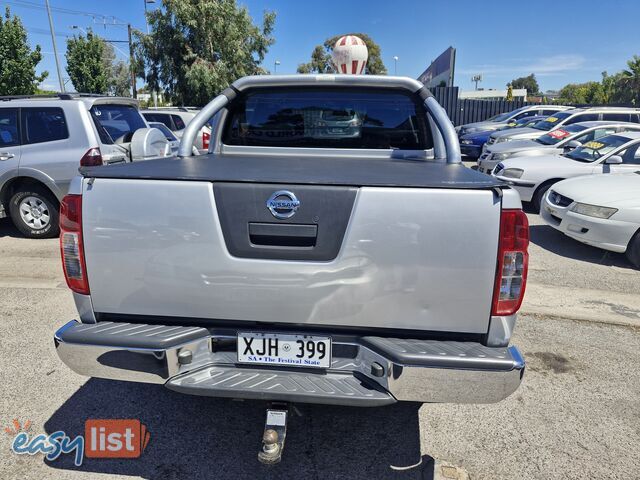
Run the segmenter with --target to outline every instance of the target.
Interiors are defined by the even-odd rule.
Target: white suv
[[[71,179],[77,175],[79,167],[131,161],[130,143],[134,133],[140,129],[147,129],[148,125],[138,110],[138,101],[127,98],[91,96],[76,94],[61,94],[52,96],[18,96],[0,97],[0,218],[10,216],[16,227],[27,237],[36,238],[54,237],[58,235],[59,202],[67,192]]]

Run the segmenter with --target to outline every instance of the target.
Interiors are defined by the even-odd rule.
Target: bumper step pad
[[[395,398],[372,383],[357,378],[352,374],[329,373],[325,374],[284,371],[246,369],[212,366],[171,379],[166,384],[167,388],[182,393],[196,395],[219,397],[246,398],[260,400],[293,401],[298,402],[358,406],[380,406],[396,403]]]

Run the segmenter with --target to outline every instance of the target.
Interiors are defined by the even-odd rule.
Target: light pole
[[[399,59],[398,55],[393,57],[394,63],[394,75],[398,76],[397,75],[397,62]]]
[[[46,6],[50,28],[54,53],[55,60],[59,81],[61,92],[64,93],[65,89],[64,82],[62,77],[60,64],[59,61],[56,42],[54,29],[49,2],[50,1],[46,0]]]
[[[151,32],[149,32],[149,27],[147,19],[147,4],[154,4],[155,2],[155,0],[143,0],[144,4],[145,18],[145,20],[147,35]]]
[[[277,66],[281,64],[282,63],[278,60],[275,60],[274,63],[274,74],[278,73],[277,72]]]

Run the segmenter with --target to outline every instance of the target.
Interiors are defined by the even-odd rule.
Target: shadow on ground
[[[25,238],[15,227],[9,218],[0,219],[0,238],[4,237]]]
[[[564,257],[591,263],[608,266],[614,266],[627,269],[632,269],[634,268],[627,259],[625,255],[604,250],[584,244],[567,236],[551,227],[547,225],[530,225],[530,238],[531,242],[551,252]]]
[[[95,379],[90,379],[54,413],[44,426],[47,433],[62,430],[72,436],[83,434],[85,419],[136,418],[146,425],[151,435],[149,446],[139,459],[85,459],[80,467],[75,466],[70,454],[48,463],[51,468],[110,474],[133,475],[151,479],[213,478],[364,478],[432,478],[432,459],[427,456],[421,458],[418,414],[419,404],[402,403],[380,408],[354,408],[298,404],[301,416],[291,413],[282,463],[274,467],[263,467],[257,460],[265,417],[265,402],[249,401],[244,402],[182,395],[168,390],[161,386]]]

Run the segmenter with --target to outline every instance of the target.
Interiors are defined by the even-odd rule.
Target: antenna
[[[471,81],[474,82],[475,82],[475,90],[478,90],[478,83],[481,82],[482,82],[483,78],[482,74],[477,74],[473,76],[472,75]]]

